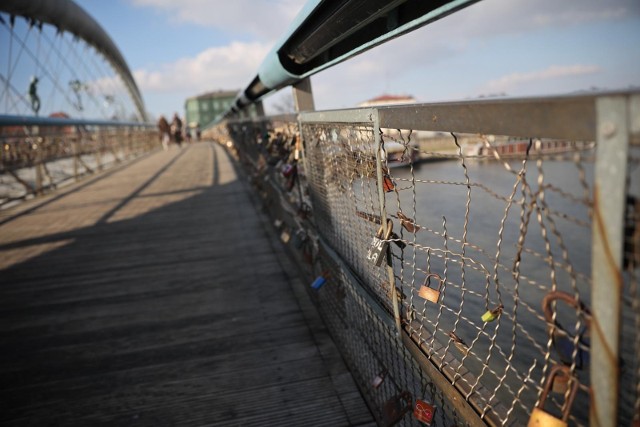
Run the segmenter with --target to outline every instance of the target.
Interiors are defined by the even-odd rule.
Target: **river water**
[[[540,385],[546,352],[555,361],[559,355],[549,342],[541,305],[542,300],[552,287],[573,295],[577,293],[582,304],[590,307],[591,243],[590,199],[593,186],[593,151],[584,151],[578,158],[528,160],[524,181],[519,181],[517,173],[523,166],[521,161],[508,161],[508,165],[494,160],[466,159],[464,168],[459,160],[425,162],[410,168],[391,169],[391,173],[399,191],[387,195],[387,210],[391,215],[400,210],[424,228],[414,235],[403,229],[401,238],[417,244],[406,246],[402,261],[393,263],[397,276],[402,277],[403,289],[408,296],[404,306],[411,305],[424,317],[423,323],[437,326],[436,339],[446,345],[449,340],[447,333],[451,330],[473,349],[463,362],[475,374],[483,373],[480,382],[496,393],[496,399],[510,406],[524,379]],[[427,270],[447,279],[442,291],[441,305],[426,302],[416,295],[424,281]],[[584,329],[584,321],[577,325],[578,317],[574,308],[558,302],[557,319],[570,334]],[[628,375],[635,364],[633,348],[623,347],[623,389],[632,390],[633,375]],[[586,420],[589,401],[585,390],[578,394],[571,413],[579,420]],[[480,318],[487,309],[496,307],[500,302],[504,307],[504,313],[497,321],[484,325]],[[535,387],[525,387],[520,398],[529,410],[537,395]],[[625,330],[635,323],[630,309],[623,311]],[[581,384],[589,385],[588,366],[577,372]],[[625,418],[630,416],[631,402],[625,402],[622,407]],[[632,191],[637,193],[638,173],[632,173]],[[635,340],[632,326],[626,340]],[[516,404],[516,413],[524,409]],[[464,357],[451,346],[452,352]],[[398,248],[393,252],[400,257]]]

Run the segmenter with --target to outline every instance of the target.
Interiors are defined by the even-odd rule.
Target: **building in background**
[[[227,91],[217,90],[219,91],[208,92],[194,97],[188,98],[185,102],[185,111],[186,125],[193,129],[197,126],[203,127],[210,123],[219,115],[227,111],[233,103],[239,90],[231,91]],[[251,117],[255,117],[264,115],[262,100],[247,107],[243,112]]]

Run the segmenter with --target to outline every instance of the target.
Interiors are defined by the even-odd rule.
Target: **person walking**
[[[162,114],[159,119],[157,124],[160,134],[162,144],[165,151],[168,150],[168,145],[170,140],[171,128],[166,118]]]
[[[171,129],[173,133],[174,137],[174,140],[179,147],[181,147],[182,139],[182,122],[179,117],[177,113],[174,113],[173,119],[171,125]]]

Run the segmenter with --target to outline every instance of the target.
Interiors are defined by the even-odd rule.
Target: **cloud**
[[[193,95],[210,90],[240,88],[248,84],[250,78],[255,72],[270,48],[269,44],[256,42],[252,43],[234,42],[226,46],[209,48],[192,58],[184,58],[172,63],[163,64],[156,70],[139,69],[134,71],[134,76],[142,91],[160,93],[173,92],[188,93]]]
[[[182,0],[178,2],[174,0],[130,0],[135,6],[152,8],[159,12],[167,15],[179,23],[190,23],[238,34],[248,33],[266,40],[273,40],[282,35],[290,23],[305,3],[304,0],[209,0]]]
[[[543,70],[521,73],[512,73],[490,81],[483,87],[482,91],[492,93],[508,92],[512,91],[521,85],[539,81],[548,80],[592,74],[600,72],[601,68],[595,65],[585,65],[577,64],[575,65],[553,65]]]
[[[431,25],[432,29],[437,29],[447,36],[457,40],[461,40],[479,37],[485,38],[497,35],[512,34],[522,34],[532,31],[550,28],[563,28],[595,22],[614,21],[631,17],[639,18],[640,14],[640,3],[636,0],[611,0],[604,2],[600,0],[562,0],[540,0],[533,2],[529,0],[484,0]]]

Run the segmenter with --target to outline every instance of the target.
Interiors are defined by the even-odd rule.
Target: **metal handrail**
[[[8,115],[0,115],[0,126],[47,126],[54,127],[77,126],[122,127],[132,127],[149,128],[156,127],[155,124],[147,122],[133,122],[113,121],[89,119],[60,118],[56,117],[42,117],[30,116]]]

